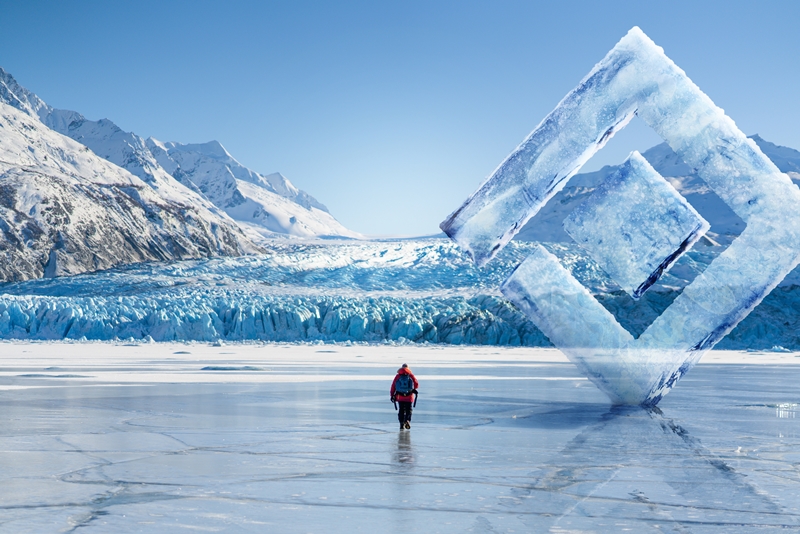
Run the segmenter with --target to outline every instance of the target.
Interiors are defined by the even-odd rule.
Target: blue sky
[[[218,139],[240,162],[262,173],[279,171],[325,204],[344,225],[369,235],[419,235],[437,233],[439,225],[633,25],[639,25],[747,133],[800,149],[800,2],[605,1],[590,2],[472,1],[337,2],[69,1],[0,1],[0,65],[52,106],[79,111],[91,119],[109,118],[124,129],[165,141],[196,142]],[[643,124],[634,124],[611,141],[586,169],[622,161],[630,150],[652,147],[659,139]]]

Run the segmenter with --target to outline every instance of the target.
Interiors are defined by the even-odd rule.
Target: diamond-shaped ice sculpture
[[[524,261],[504,283],[501,290],[615,403],[654,405],[712,347],[740,322],[800,261],[800,191],[670,59],[638,28],[633,28],[466,201],[440,227],[481,265],[490,260],[520,229],[616,131],[625,126],[635,113],[663,139],[748,226],[740,236],[701,273],[637,339],[633,339],[607,310],[551,255],[541,248]]]
[[[687,250],[709,229],[709,225],[691,205],[637,152],[633,152],[618,170],[607,178],[588,199],[567,216],[563,224],[565,231],[629,294],[636,300]]]

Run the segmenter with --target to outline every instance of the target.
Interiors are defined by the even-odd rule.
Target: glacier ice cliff
[[[394,342],[542,346],[552,346],[543,334],[497,291],[498,286],[535,245],[513,241],[486,269],[479,269],[447,239],[357,242],[331,241],[272,243],[267,255],[143,264],[89,274],[0,285],[0,339],[152,339],[158,341],[217,341]],[[633,336],[638,336],[717,255],[723,247],[703,247],[690,251],[637,302],[614,283],[577,245],[545,244]],[[769,349],[775,345],[800,350],[800,274],[792,273],[755,311],[717,346],[721,348]]]

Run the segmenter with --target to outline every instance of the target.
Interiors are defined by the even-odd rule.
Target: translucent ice
[[[628,294],[637,299],[695,242],[709,229],[709,225],[697,212],[638,152],[634,152],[614,174],[598,187],[591,197],[572,212],[564,221],[565,230]]]
[[[469,199],[440,226],[480,265],[489,261],[604,143],[636,113],[667,142],[670,146],[747,225],[745,231],[689,285],[636,340],[544,249],[534,252],[504,283],[502,291],[617,404],[655,404],[704,353],[727,334],[800,262],[800,191],[670,59],[639,29],[634,27],[503,163]],[[611,261],[612,254],[601,247],[592,253]]]
[[[667,141],[670,145],[746,223],[751,216],[769,211],[761,200],[773,194],[780,196],[793,185],[734,124],[639,28],[634,27],[585,78],[500,165],[468,200],[441,224],[441,228],[481,265],[489,261],[546,202],[565,185],[568,180],[617,131],[625,126],[635,113]],[[763,181],[758,176],[775,175],[775,180]]]

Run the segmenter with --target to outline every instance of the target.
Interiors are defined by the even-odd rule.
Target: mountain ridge
[[[202,206],[165,197],[138,177],[98,156],[81,144],[48,128],[39,119],[5,103],[0,102],[0,245],[0,280],[8,281],[76,274],[145,261],[199,258],[221,255],[233,256],[260,251],[233,222],[221,219]]]
[[[282,234],[303,237],[325,236],[363,237],[346,228],[329,213],[327,207],[306,192],[298,189],[280,173],[263,175],[245,167],[231,156],[218,141],[188,144],[158,141],[152,137],[146,140],[132,132],[125,132],[109,119],[93,121],[74,111],[56,109],[48,105],[34,93],[23,87],[8,73],[0,67],[0,100],[40,120],[46,126],[87,146],[97,154],[137,176],[166,196],[176,199],[187,194],[185,188],[206,199],[205,207],[223,219],[232,218],[253,241]],[[251,209],[244,212],[240,209],[228,213],[228,209],[246,203]],[[202,172],[196,173],[198,161],[202,162]],[[243,187],[239,181],[253,184]],[[188,163],[193,165],[189,168],[183,168]]]
[[[671,148],[665,142],[654,146],[643,152],[642,156],[712,225],[703,242],[728,244],[744,229],[745,224]],[[521,241],[538,241],[564,243],[573,241],[562,228],[563,219],[590,195],[599,184],[618,169],[620,165],[610,165],[589,173],[576,174],[559,193],[548,202],[543,209],[527,222],[514,238]],[[800,151],[774,144],[755,134],[750,137],[781,172],[788,174],[795,184],[800,183]]]

